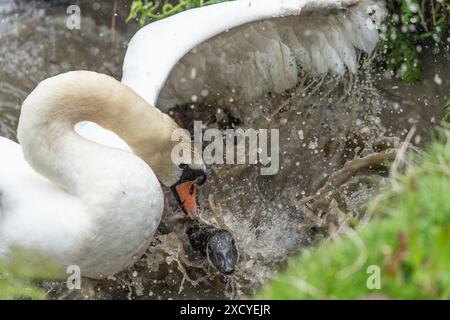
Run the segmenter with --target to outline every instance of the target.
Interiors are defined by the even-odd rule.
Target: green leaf
[[[444,107],[444,121],[446,121],[450,122],[450,99],[448,99],[446,105]]]
[[[190,9],[218,3],[231,0],[211,0],[207,1],[203,0],[180,0],[176,3],[168,0],[157,0],[153,1],[143,0],[134,0],[131,6],[129,15],[126,21],[128,21],[136,19],[141,27],[151,22],[163,19],[183,11]]]

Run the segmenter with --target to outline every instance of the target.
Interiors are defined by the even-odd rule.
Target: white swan
[[[130,265],[145,251],[161,217],[163,199],[158,179],[165,185],[171,187],[185,212],[192,216],[196,215],[196,185],[204,181],[205,165],[171,163],[170,155],[173,145],[169,134],[177,127],[171,119],[150,105],[166,110],[174,105],[208,98],[215,99],[217,94],[245,101],[254,99],[269,91],[281,92],[295,85],[301,74],[298,69],[312,74],[356,72],[357,64],[357,50],[370,53],[378,42],[378,31],[370,25],[373,11],[379,20],[384,14],[384,2],[380,0],[237,0],[187,11],[144,27],[131,39],[124,62],[122,82],[136,91],[147,103],[133,92],[110,77],[88,72],[72,72],[43,81],[24,102],[18,129],[20,145],[0,137],[0,256],[7,256],[14,245],[38,250],[52,257],[64,266],[72,264],[80,265],[83,276],[98,278],[103,275],[115,274]]]
[[[165,111],[174,106],[191,102],[224,98],[223,102],[234,101],[244,103],[255,99],[270,91],[279,93],[296,85],[303,73],[319,75],[332,71],[340,76],[348,70],[355,74],[357,70],[357,55],[359,51],[368,53],[372,52],[378,42],[378,31],[375,25],[385,19],[385,0],[236,0],[189,10],[150,24],[139,30],[130,41],[124,60],[122,82],[134,90],[149,103]],[[91,123],[84,123],[76,128],[81,135],[111,146],[121,147],[122,143],[113,135]]]
[[[225,97],[241,102],[251,101],[270,91],[279,93],[296,85],[302,72],[314,75],[320,75],[331,71],[341,76],[347,69],[354,74],[357,69],[357,51],[371,53],[379,40],[376,24],[381,22],[385,15],[385,5],[383,0],[237,0],[189,10],[150,24],[139,30],[130,41],[124,61],[122,82],[128,85],[150,103],[164,110],[176,105],[221,97]]]
[[[108,76],[86,71],[75,71],[55,76],[40,83],[23,103],[18,128],[18,139],[21,145],[4,138],[0,138],[0,256],[7,257],[14,246],[37,251],[52,258],[62,266],[79,265],[83,276],[95,278],[116,274],[132,264],[144,253],[160,221],[164,203],[162,190],[158,180],[167,186],[173,188],[181,202],[186,201],[191,207],[185,205],[184,209],[195,215],[195,185],[204,182],[205,170],[204,165],[182,165],[171,161],[171,152],[175,142],[171,142],[171,133],[178,127],[170,117],[150,105],[124,85]],[[123,139],[121,148],[134,151],[125,151],[99,144],[81,137],[74,129],[75,124],[84,120],[93,122],[115,133]],[[97,140],[102,140],[97,129],[93,133]]]

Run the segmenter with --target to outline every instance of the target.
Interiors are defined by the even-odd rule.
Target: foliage
[[[348,237],[339,239],[333,242],[328,241],[290,260],[289,266],[275,278],[273,282],[263,289],[257,298],[272,299],[306,299],[317,298],[350,299],[374,297],[381,297],[399,299],[450,299],[450,253],[448,246],[450,239],[450,203],[447,198],[450,193],[450,130],[442,133],[441,143],[436,141],[417,166],[409,169],[406,174],[396,179],[392,187],[385,191],[375,202],[373,206],[375,217],[366,227],[360,227],[357,233],[349,233]],[[369,266],[379,266],[381,273],[381,289],[371,290],[367,288]]]
[[[446,105],[444,107],[444,121],[446,121],[450,122],[450,99],[448,99]]]
[[[443,45],[446,41],[446,35],[448,31],[449,21],[450,3],[446,0],[388,0],[387,4],[389,15],[382,29],[380,49],[382,59],[384,60],[388,71],[401,79],[404,83],[413,84],[419,82],[422,77],[422,69],[419,54],[423,47],[430,44],[434,46]]]
[[[20,251],[22,250],[15,250],[13,256],[6,261],[0,261],[0,300],[9,299],[44,299],[46,295],[43,291],[36,286],[35,281],[38,280],[46,280],[55,278],[60,274],[60,270],[51,262],[35,253]]]
[[[222,2],[229,0],[177,0],[176,5],[171,3],[175,1],[165,0],[157,0],[153,1],[145,0],[134,0],[131,7],[129,17],[128,15],[127,21],[136,19],[141,27],[150,22],[162,19],[183,11],[193,8],[200,7]]]

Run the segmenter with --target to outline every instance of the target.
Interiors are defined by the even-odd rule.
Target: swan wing
[[[303,72],[313,75],[322,75],[329,72],[341,75],[348,70],[354,74],[357,69],[357,56],[359,52],[372,53],[378,41],[378,32],[372,20],[381,21],[385,14],[384,1],[378,0],[237,0],[190,10],[148,25],[138,31],[129,44],[124,63],[122,81],[151,103],[164,110],[176,105],[221,97],[231,97],[245,101],[250,101],[270,91],[278,93],[295,86]]]

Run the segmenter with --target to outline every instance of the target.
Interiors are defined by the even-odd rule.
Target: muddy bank
[[[429,50],[425,62],[425,81],[419,86],[407,86],[386,78],[369,67],[364,68],[358,77],[348,77],[338,84],[334,78],[306,79],[297,88],[278,96],[270,96],[249,106],[239,104],[193,105],[181,106],[170,111],[171,115],[184,127],[191,129],[193,120],[201,120],[210,128],[263,128],[280,129],[280,172],[273,176],[261,176],[258,166],[211,166],[208,182],[201,194],[202,218],[211,223],[224,225],[235,233],[241,256],[236,273],[226,282],[210,270],[204,270],[203,266],[183,261],[181,244],[173,231],[175,225],[182,225],[184,217],[176,204],[170,191],[166,190],[165,219],[147,255],[130,270],[108,280],[98,282],[86,281],[82,292],[67,293],[61,283],[45,284],[53,298],[124,298],[147,299],[186,298],[236,298],[253,292],[285,265],[288,256],[340,231],[340,226],[363,217],[366,203],[385,182],[388,173],[389,161],[394,155],[394,149],[414,124],[419,129],[411,142],[421,145],[426,142],[426,131],[442,118],[442,108],[450,92],[448,54],[442,51],[434,56]],[[14,139],[21,103],[38,82],[50,76],[70,70],[85,69],[106,73],[120,79],[122,63],[128,41],[136,30],[136,25],[123,23],[128,11],[127,7],[119,6],[115,29],[111,28],[113,14],[110,3],[80,1],[84,16],[81,30],[68,31],[65,27],[65,1],[55,1],[53,6],[42,1],[5,1],[0,6],[0,135]],[[436,73],[442,81],[436,81]]]

